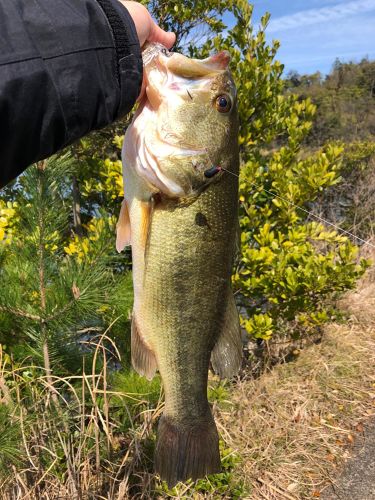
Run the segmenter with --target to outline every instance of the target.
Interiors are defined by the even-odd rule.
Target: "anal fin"
[[[151,381],[155,374],[157,367],[156,359],[154,354],[150,348],[146,344],[142,338],[134,316],[134,314],[132,318],[131,331],[131,357],[132,365],[134,369],[139,375],[144,376]]]
[[[236,375],[241,367],[243,350],[239,320],[239,316],[232,291],[229,292],[224,315],[219,336],[213,349],[211,355],[211,363],[214,370],[221,378],[230,378]]]

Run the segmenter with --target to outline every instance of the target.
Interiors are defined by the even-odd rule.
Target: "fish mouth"
[[[212,73],[219,73],[228,69],[230,61],[230,55],[228,51],[222,51],[205,59],[198,59],[190,58],[179,53],[169,51],[166,47],[159,43],[149,43],[142,53],[143,62],[146,69],[147,70],[154,61],[156,59],[178,75],[193,78],[197,78],[201,76],[205,76]]]
[[[150,44],[143,52],[144,71],[146,80],[146,96],[137,113],[147,117],[137,134],[141,141],[138,145],[140,170],[141,176],[148,179],[152,186],[171,198],[177,198],[196,195],[206,188],[213,178],[217,179],[221,177],[219,168],[214,169],[206,147],[190,143],[176,131],[172,129],[168,118],[169,106],[179,105],[188,99],[188,95],[200,93],[202,98],[210,94],[213,80],[220,74],[228,70],[230,59],[228,52],[221,52],[203,60],[192,59],[177,53],[170,52],[161,44]],[[169,176],[165,170],[164,163],[165,159],[181,159],[186,168],[179,170],[178,175]],[[157,119],[164,114],[164,119]]]
[[[212,82],[215,77],[228,70],[230,59],[230,55],[228,51],[223,51],[202,60],[194,59],[185,56],[179,53],[170,52],[162,44],[150,44],[143,52],[144,71],[146,82],[146,92],[148,100],[152,107],[156,110],[164,100],[189,95],[192,99],[192,93],[208,93],[211,87]]]

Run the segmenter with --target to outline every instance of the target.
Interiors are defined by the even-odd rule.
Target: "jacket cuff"
[[[97,0],[108,20],[114,39],[117,58],[117,69],[116,74],[120,88],[120,102],[116,115],[116,119],[128,113],[134,105],[141,91],[143,75],[143,66],[141,50],[135,26],[133,20],[125,6],[120,3],[119,0]]]

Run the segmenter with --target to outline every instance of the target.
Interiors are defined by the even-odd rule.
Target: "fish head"
[[[229,69],[230,55],[224,51],[203,60],[192,59],[178,53],[171,53],[164,47],[154,43],[143,54],[145,70],[147,99],[142,103],[139,113],[148,116],[139,130],[143,137],[144,158],[149,165],[143,164],[143,173],[152,170],[150,177],[158,178],[156,184],[160,191],[171,197],[184,197],[196,195],[211,183],[220,181],[223,173],[220,167],[227,169],[238,169],[238,145],[238,120],[236,88]]]

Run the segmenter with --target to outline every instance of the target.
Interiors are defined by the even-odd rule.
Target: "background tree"
[[[293,72],[286,77],[285,88],[287,92],[297,94],[301,98],[310,98],[317,107],[317,113],[310,133],[304,141],[308,146],[317,147],[330,140],[343,140],[347,142],[369,140],[371,141],[375,133],[375,62],[364,58],[358,63],[351,62],[343,63],[338,59],[334,62],[331,72],[324,78],[318,78],[318,74],[297,76]]]
[[[129,276],[120,274],[114,280],[113,271],[117,264],[112,251],[113,220],[106,216],[93,218],[85,229],[85,238],[72,232],[71,210],[73,199],[71,180],[76,162],[70,157],[65,155],[46,162],[41,162],[27,170],[20,180],[18,200],[20,208],[18,212],[17,231],[7,234],[2,254],[0,302],[1,338],[3,343],[13,347],[20,357],[31,355],[34,363],[41,363],[48,374],[64,373],[81,368],[81,355],[77,348],[80,332],[103,331],[116,316],[122,318],[117,327],[124,338],[127,331],[127,311],[131,305],[131,300],[120,303],[124,295],[118,288],[125,284],[129,289]],[[15,208],[6,208],[7,214],[11,215]],[[7,243],[11,235],[11,243]]]

